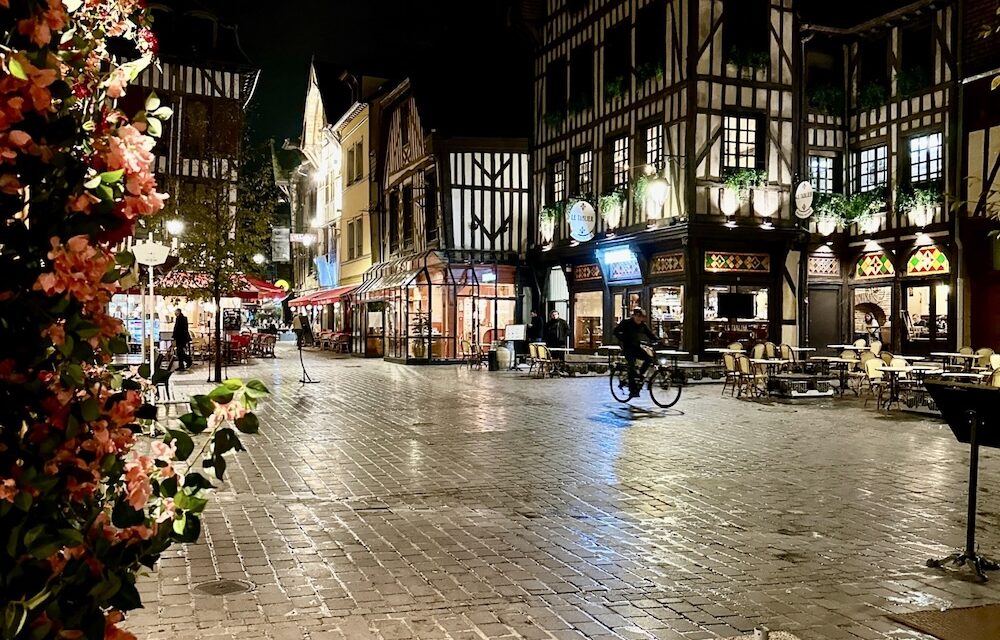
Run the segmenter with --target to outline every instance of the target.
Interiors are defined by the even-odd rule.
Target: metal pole
[[[149,285],[150,299],[152,310],[150,314],[150,328],[149,371],[150,379],[154,374],[154,368],[155,364],[154,355],[154,337],[156,325],[155,324],[155,303],[154,286],[153,265],[148,266],[149,274]]]
[[[969,488],[967,524],[967,535],[965,557],[974,560],[976,551],[975,546],[975,532],[976,524],[979,446],[977,435],[978,417],[975,411],[968,411],[968,415],[970,426],[970,455]]]

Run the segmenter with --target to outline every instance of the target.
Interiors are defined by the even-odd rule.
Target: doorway
[[[900,309],[904,353],[924,354],[947,349],[950,342],[951,330],[949,312],[950,284],[944,280],[933,280],[916,283],[905,283],[902,287],[902,298]]]
[[[843,339],[840,331],[841,305],[839,288],[810,288],[808,296],[808,346],[821,351],[828,349],[826,345],[840,343]]]

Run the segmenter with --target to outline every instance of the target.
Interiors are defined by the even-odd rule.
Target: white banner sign
[[[273,227],[272,234],[271,261],[277,263],[286,263],[290,262],[290,229],[285,227]]]

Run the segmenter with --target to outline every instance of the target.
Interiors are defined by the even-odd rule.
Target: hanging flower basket
[[[554,237],[556,225],[563,212],[563,206],[558,203],[549,205],[543,208],[539,215],[539,228],[541,236],[545,243],[551,243]]]
[[[765,172],[760,170],[744,168],[735,170],[730,172],[725,176],[724,183],[726,190],[735,191],[739,202],[744,203],[748,201],[752,190],[765,184]]]
[[[618,228],[621,222],[623,208],[625,196],[621,190],[616,189],[601,196],[598,203],[600,214],[608,230],[612,231]]]

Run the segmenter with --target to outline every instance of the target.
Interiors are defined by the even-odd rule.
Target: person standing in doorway
[[[566,321],[559,317],[558,311],[552,310],[549,316],[549,321],[545,324],[544,338],[546,343],[550,348],[555,347],[565,347],[569,332],[569,327]]]
[[[544,328],[542,319],[536,310],[532,309],[530,313],[530,319],[528,327],[528,338],[529,342],[537,342],[542,340]]]
[[[179,366],[179,371],[184,371],[192,367],[193,361],[190,351],[190,347],[192,339],[190,333],[188,320],[179,307],[175,311],[175,321],[173,333],[173,337],[176,349]]]

